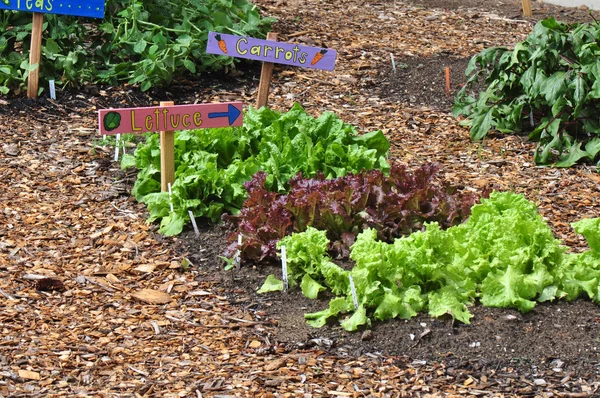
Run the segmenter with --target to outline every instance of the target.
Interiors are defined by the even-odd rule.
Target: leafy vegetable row
[[[426,310],[434,317],[450,314],[456,320],[469,324],[472,315],[468,308],[478,299],[484,306],[516,308],[523,312],[531,310],[536,303],[561,298],[572,300],[583,295],[600,304],[600,218],[582,220],[573,224],[576,232],[584,235],[591,249],[583,253],[567,254],[537,211],[536,206],[521,195],[507,192],[493,192],[490,197],[473,206],[470,218],[465,223],[442,230],[436,222],[426,224],[426,229],[388,243],[377,240],[377,231],[370,229],[359,234],[350,255],[356,264],[349,272],[334,264],[327,255],[328,240],[325,232],[309,227],[306,231],[283,238],[277,246],[286,245],[289,280],[292,285],[299,284],[306,297],[316,298],[319,292],[328,289],[335,297],[324,311],[304,315],[310,325],[317,327],[323,326],[331,318],[349,314],[340,322],[345,330],[352,331],[363,325],[371,325],[370,317],[379,320],[414,317],[419,311]],[[261,289],[263,292],[281,289],[281,282],[271,275]],[[355,284],[358,304],[355,308],[350,287],[350,276]]]
[[[437,164],[425,164],[411,173],[403,165],[393,165],[387,176],[380,170],[363,171],[333,179],[327,179],[320,171],[315,178],[304,178],[300,173],[289,181],[289,193],[283,194],[266,189],[267,174],[259,172],[245,185],[248,195],[240,214],[226,218],[236,224],[237,228],[229,237],[229,245],[224,255],[231,258],[239,251],[241,262],[271,260],[277,259],[276,243],[291,232],[303,232],[308,226],[327,231],[327,237],[330,241],[330,251],[339,257],[346,257],[358,233],[368,228],[374,228],[380,240],[390,242],[394,239],[422,228],[424,222],[437,221],[443,229],[461,223],[470,213],[470,209],[477,199],[475,194],[458,192],[436,176],[438,169]],[[238,245],[238,234],[242,235],[242,246]]]
[[[175,176],[171,198],[167,192],[160,192],[160,146],[158,134],[148,135],[145,143],[139,144],[134,156],[130,155],[124,157],[121,164],[123,168],[135,166],[139,171],[132,193],[138,200],[147,204],[150,215],[149,221],[160,220],[160,232],[166,235],[175,235],[181,232],[185,223],[189,219],[188,210],[192,211],[195,217],[207,217],[217,222],[224,212],[235,214],[240,210],[247,196],[244,184],[258,171],[267,172],[263,187],[271,191],[284,192],[289,189],[288,180],[299,172],[307,176],[315,176],[320,171],[327,179],[376,168],[386,171],[390,168],[386,160],[389,143],[381,131],[376,131],[359,136],[355,127],[341,121],[335,114],[327,112],[315,119],[296,103],[287,113],[279,113],[264,107],[259,110],[249,108],[244,116],[244,126],[236,127],[182,131],[175,133]]]
[[[580,161],[597,161],[600,154],[600,121],[597,116],[600,109],[600,65],[597,61],[600,53],[600,23],[564,24],[550,18],[537,23],[532,33],[512,50],[500,47],[488,48],[472,58],[467,68],[468,82],[456,96],[454,110],[456,116],[465,114],[468,118],[464,124],[471,127],[471,139],[482,140],[492,128],[503,133],[514,133],[530,131],[530,138],[539,141],[535,156],[536,163],[543,164],[555,163],[557,167],[568,167]],[[476,94],[471,92],[483,80],[486,90]]]

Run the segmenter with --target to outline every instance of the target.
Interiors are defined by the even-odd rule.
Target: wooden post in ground
[[[30,60],[29,62],[30,66],[36,65],[35,69],[30,69],[28,77],[28,83],[27,94],[28,98],[36,99],[38,95],[39,79],[39,67],[41,56],[42,29],[43,23],[43,13],[33,13],[32,30],[30,53]]]
[[[273,72],[274,64],[270,62],[263,62],[262,67],[260,81],[258,91],[257,105],[257,109],[267,105],[270,86],[272,76]],[[267,35],[267,40],[277,41],[277,33],[269,32]]]
[[[174,181],[174,131],[160,131],[160,146],[161,168],[161,190],[164,192],[168,191],[169,184],[173,185]],[[175,102],[169,101],[163,101],[159,103],[161,107],[173,106]]]
[[[532,13],[531,0],[522,0],[523,15],[526,17],[531,17],[532,15]]]

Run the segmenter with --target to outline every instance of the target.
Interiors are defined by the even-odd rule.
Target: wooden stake
[[[445,69],[446,87],[446,92],[447,96],[450,96],[451,92],[451,88],[450,71],[450,67],[446,67]]]
[[[160,131],[160,141],[161,171],[161,190],[166,193],[169,189],[169,184],[174,184],[174,131]],[[160,104],[161,107],[173,106],[175,102],[169,101],[161,101]]]
[[[531,17],[532,15],[531,0],[522,0],[523,15],[526,17]]]
[[[270,86],[270,84],[273,72],[274,64],[270,62],[263,62],[261,73],[260,81],[258,91],[257,105],[257,109],[267,105]],[[277,41],[277,33],[269,32],[267,35],[267,40]]]
[[[30,98],[36,99],[38,95],[39,79],[39,67],[41,56],[42,29],[43,23],[43,13],[33,13],[32,30],[30,53],[30,60],[29,62],[30,66],[37,64],[36,68],[29,71],[28,80],[27,96]]]

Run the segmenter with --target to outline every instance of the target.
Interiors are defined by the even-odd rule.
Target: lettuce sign
[[[104,18],[104,0],[0,0],[0,9],[30,12],[56,14],[84,17]]]

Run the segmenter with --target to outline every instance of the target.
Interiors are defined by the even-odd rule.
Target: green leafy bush
[[[333,264],[327,256],[327,233],[310,228],[305,232],[291,235],[281,240],[279,246],[286,245],[290,282],[293,286],[302,280],[302,291],[312,293],[329,288],[335,296],[326,310],[306,315],[309,324],[318,327],[342,313],[353,314],[342,322],[342,326],[349,331],[370,323],[369,315],[378,320],[397,318],[410,318],[425,309],[434,317],[447,314],[464,323],[469,323],[472,316],[468,308],[478,299],[484,306],[516,308],[523,312],[530,311],[539,302],[563,298],[572,300],[584,295],[600,304],[600,219],[588,219],[572,224],[577,232],[583,234],[589,243],[590,251],[574,254],[566,254],[566,248],[554,237],[550,228],[538,213],[535,205],[519,194],[493,192],[490,197],[473,206],[469,221],[442,231],[437,223],[428,224],[424,230],[396,240],[391,244],[379,241],[375,229],[367,230],[360,234],[352,248],[351,257],[357,265],[347,272]],[[358,308],[354,307],[349,281],[350,275],[356,287]],[[272,283],[271,290],[278,287]]]
[[[232,68],[237,61],[231,57],[206,54],[205,50],[209,30],[264,38],[273,18],[261,18],[257,8],[247,0],[165,0],[147,1],[133,0],[107,0],[104,20],[79,18],[48,14],[44,16],[44,36],[42,44],[42,58],[40,66],[40,78],[78,86],[90,82],[116,85],[125,82],[139,85],[143,91],[153,86],[164,86],[178,76]],[[18,92],[24,85],[29,69],[28,59],[31,29],[31,13],[0,10],[0,92],[7,94],[11,89]]]
[[[160,232],[166,235],[180,234],[185,223],[189,219],[188,210],[192,210],[196,217],[207,217],[217,222],[223,212],[236,214],[242,206],[247,195],[244,185],[259,170],[269,173],[264,183],[267,189],[278,192],[287,192],[289,179],[300,171],[307,176],[314,176],[320,171],[328,179],[374,168],[387,171],[389,166],[386,160],[389,143],[381,131],[359,135],[354,127],[341,121],[335,114],[327,112],[315,119],[304,111],[300,105],[296,104],[289,111],[282,114],[264,107],[258,110],[250,108],[244,113],[244,126],[182,131],[175,133],[175,178],[170,199],[168,192],[160,192],[160,146],[158,134],[149,135],[145,143],[140,143],[134,154],[122,158],[122,168],[136,166],[139,171],[133,190],[134,197],[148,205],[149,221],[161,220]]]
[[[466,70],[468,81],[455,97],[454,116],[465,114],[468,119],[463,123],[471,128],[471,139],[482,140],[492,128],[503,133],[530,132],[529,138],[539,141],[535,154],[535,162],[539,164],[553,164],[558,167],[568,167],[582,160],[596,161],[600,152],[600,120],[597,115],[600,110],[600,45],[600,23],[564,24],[550,18],[537,23],[533,31],[526,40],[517,44],[513,50],[497,47],[487,49],[472,58]],[[483,80],[486,90],[475,95],[471,91]]]

